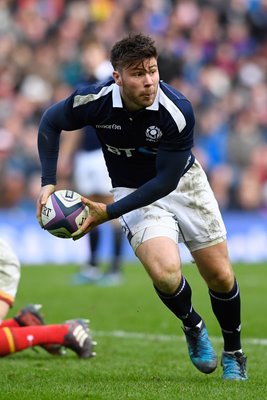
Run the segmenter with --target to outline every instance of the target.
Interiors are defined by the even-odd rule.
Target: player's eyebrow
[[[144,65],[140,65],[139,63],[139,65],[130,67],[131,70],[134,71],[142,71],[146,70],[144,71],[150,70],[154,68],[157,68],[157,64],[156,63],[152,65],[151,65],[146,68]]]
[[[130,64],[127,68],[135,71],[141,70],[145,70],[149,69],[149,70],[153,68],[157,68],[158,67],[157,62],[155,62],[151,65],[149,65],[147,69],[145,66],[145,60],[142,61],[134,64]]]

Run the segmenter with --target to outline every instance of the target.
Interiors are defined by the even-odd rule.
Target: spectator
[[[29,175],[29,165],[21,170],[23,180],[27,183],[24,188],[9,205],[5,202],[5,206],[32,204],[31,193],[39,170],[35,160],[35,151],[30,144],[31,131],[45,108],[55,101],[65,97],[81,81],[82,66],[82,37],[97,38],[109,52],[112,43],[129,31],[144,32],[154,36],[160,51],[159,63],[162,74],[162,79],[180,88],[191,101],[196,112],[200,116],[195,151],[205,161],[204,166],[211,177],[226,208],[241,207],[235,196],[238,192],[237,188],[243,179],[250,181],[248,174],[242,176],[241,169],[251,167],[252,157],[244,158],[238,149],[239,139],[245,154],[251,149],[260,147],[267,142],[266,85],[267,72],[266,36],[267,1],[238,1],[216,2],[216,9],[213,1],[165,1],[129,0],[108,1],[80,0],[75,2],[64,0],[42,2],[38,0],[10,2],[3,0],[0,9],[0,128],[8,131],[14,139],[5,164],[20,165],[28,156],[31,163],[31,171]],[[0,187],[7,181],[12,187],[19,180],[9,180],[10,168],[2,168],[3,159],[1,154]],[[218,176],[225,167],[229,172],[228,177],[234,179],[227,185],[218,187]],[[73,180],[68,170],[62,171],[62,184],[73,186]],[[220,152],[215,154],[213,144],[220,145]],[[265,190],[261,179],[260,192]],[[230,158],[226,157],[229,148]],[[259,201],[259,208],[264,206]]]

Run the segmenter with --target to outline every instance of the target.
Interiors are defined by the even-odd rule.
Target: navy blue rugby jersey
[[[110,218],[114,218],[132,210],[151,203],[171,192],[177,185],[181,176],[190,168],[194,161],[194,157],[191,152],[193,144],[193,130],[195,121],[191,103],[180,93],[164,82],[160,82],[155,100],[151,106],[135,112],[130,112],[124,108],[119,88],[112,78],[104,82],[90,85],[81,89],[76,90],[69,98],[53,106],[44,113],[39,127],[38,146],[42,169],[42,185],[56,184],[56,168],[59,146],[59,137],[62,130],[69,131],[80,129],[89,125],[95,128],[102,147],[105,159],[113,187],[119,187],[138,188],[135,192],[107,207]]]
[[[65,114],[73,121],[75,128],[91,124],[95,129],[101,142],[104,155],[113,187],[124,187],[137,188],[156,175],[156,167],[155,160],[158,149],[170,151],[190,150],[193,145],[193,138],[194,116],[190,102],[181,94],[165,83],[160,82],[156,98],[151,106],[139,111],[131,113],[123,107],[119,86],[115,84],[113,78],[103,83],[91,85],[74,93],[65,103]]]

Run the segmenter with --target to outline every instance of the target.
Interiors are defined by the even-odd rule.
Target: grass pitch
[[[124,273],[125,283],[118,287],[72,286],[72,276],[79,268],[75,266],[22,267],[22,278],[15,306],[9,316],[28,303],[43,303],[43,311],[47,323],[58,323],[68,319],[81,317],[90,319],[93,337],[98,342],[96,359],[82,360],[69,350],[64,357],[53,357],[38,347],[38,354],[31,349],[0,359],[0,399],[23,400],[85,399],[96,400],[190,400],[196,398],[202,400],[267,399],[267,367],[266,363],[267,347],[267,320],[265,316],[267,285],[265,265],[235,265],[235,271],[241,288],[242,302],[242,328],[243,348],[248,357],[248,366],[249,380],[245,382],[224,382],[221,378],[221,366],[212,375],[205,375],[196,370],[190,362],[180,323],[163,305],[156,296],[150,281],[140,264],[125,265]],[[192,286],[194,307],[204,318],[212,341],[220,357],[222,342],[217,322],[212,314],[207,289],[195,266],[184,266],[183,272]]]

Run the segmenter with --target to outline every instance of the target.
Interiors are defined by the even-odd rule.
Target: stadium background
[[[67,96],[83,78],[82,45],[86,38],[96,38],[104,44],[108,52],[115,41],[130,31],[147,33],[154,37],[160,53],[159,62],[161,78],[175,86],[191,100],[196,114],[195,145],[194,152],[205,168],[224,216],[229,233],[230,254],[233,261],[254,262],[267,260],[267,41],[267,2],[254,0],[197,1],[145,0],[96,0],[58,1],[24,0],[16,1],[0,0],[0,236],[12,244],[23,263],[34,264],[49,262],[63,263],[68,262],[81,263],[87,258],[87,248],[84,241],[74,242],[55,238],[40,229],[35,219],[35,202],[39,192],[40,170],[36,146],[36,137],[39,120],[43,112],[50,104]],[[59,169],[59,186],[67,188],[72,188],[71,160],[61,160],[64,166]],[[106,236],[100,247],[103,259],[109,258],[110,238],[109,226],[103,226]],[[125,239],[124,248],[124,257],[130,259],[134,257]],[[182,255],[185,260],[191,259],[183,247]]]

